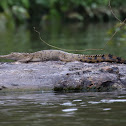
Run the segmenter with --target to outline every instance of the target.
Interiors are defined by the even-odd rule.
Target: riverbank
[[[67,63],[59,61],[46,61],[48,62],[44,62],[28,63],[29,64],[23,63],[0,63],[0,87],[1,91],[20,91],[29,90],[56,91],[73,91],[71,90],[78,91],[109,91],[117,89],[117,90],[121,90],[126,87],[126,66],[125,64],[105,63],[107,62],[99,63],[91,63],[73,62],[69,62]]]

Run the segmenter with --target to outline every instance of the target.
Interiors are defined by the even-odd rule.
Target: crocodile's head
[[[0,58],[6,59],[17,60],[15,61],[20,60],[28,56],[28,53],[17,53],[16,52],[6,55],[1,55]]]

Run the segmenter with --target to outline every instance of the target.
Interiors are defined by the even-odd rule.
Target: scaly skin
[[[13,53],[6,55],[0,55],[0,58],[3,59],[10,59],[21,62],[39,62],[51,60],[59,60],[67,62],[76,61],[86,62],[90,63],[103,62],[111,62],[122,63],[126,64],[126,60],[124,60],[119,57],[114,56],[110,54],[106,55],[90,55],[76,54],[68,53],[63,51],[57,50],[44,50],[40,51],[32,53]]]

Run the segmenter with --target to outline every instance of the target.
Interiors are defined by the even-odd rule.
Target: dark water
[[[13,93],[15,92],[9,93],[0,93],[0,126],[78,126],[125,126],[126,124],[126,93],[125,91],[123,92],[110,92],[106,93],[104,92],[100,93],[96,92],[78,93],[49,93],[45,92],[45,93],[41,92]]]
[[[71,24],[58,24],[60,23],[51,24],[47,23],[49,24],[43,24],[39,27],[36,27],[41,33],[42,38],[48,43],[61,48],[77,50],[78,49],[95,49],[104,48],[104,47],[109,39],[111,38],[112,34],[110,36],[108,33],[109,30],[114,27],[115,23],[111,23],[107,24],[102,23],[96,24],[97,23],[91,24],[83,24],[79,23]],[[40,40],[38,36],[31,26],[31,28],[26,27],[25,25],[21,25],[21,26],[13,28],[4,27],[0,29],[0,54],[6,54],[12,52],[32,52],[45,49],[54,49],[50,47],[49,47],[42,42]],[[117,34],[112,41],[108,43],[104,50],[102,51],[95,51],[77,52],[76,53],[93,54],[98,54],[109,53],[126,58],[125,54],[126,50],[126,38],[124,33],[119,36]],[[76,51],[72,51],[74,54],[75,52]]]

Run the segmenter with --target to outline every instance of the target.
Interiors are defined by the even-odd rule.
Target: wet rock
[[[0,63],[0,90],[4,91],[13,90],[43,90],[68,91],[72,90],[91,91],[108,91],[117,89],[120,90],[126,87],[126,65],[122,64],[110,63],[102,62],[104,63],[91,63],[73,62],[69,62],[67,63],[59,61],[48,61],[46,62],[25,63],[18,63],[20,64],[14,63]]]

